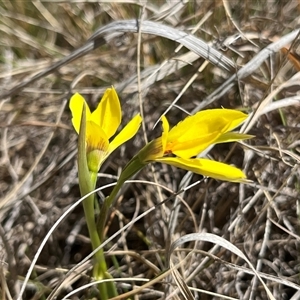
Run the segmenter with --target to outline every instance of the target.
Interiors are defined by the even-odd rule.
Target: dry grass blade
[[[171,268],[172,275],[180,291],[184,298],[184,299],[189,300],[193,300],[195,299],[192,294],[188,286],[185,282],[184,280],[176,268],[175,269],[172,263],[171,265],[170,264]]]
[[[105,282],[113,281],[117,282],[121,281],[122,282],[126,281],[135,282],[148,282],[149,280],[150,279],[138,278],[115,278],[111,280],[110,279],[104,280],[95,281],[93,282],[80,287],[81,288],[76,289],[73,291],[67,294],[62,300],[66,300],[71,299],[68,297],[72,296],[81,291],[89,288],[98,284],[98,283]],[[124,295],[120,296],[122,297],[116,297],[111,299],[122,299],[128,297]],[[139,288],[141,289],[136,289],[136,293],[138,293],[138,291],[141,291],[146,288],[143,286]],[[129,296],[133,294],[134,293],[131,293],[127,295]]]
[[[27,284],[37,261],[45,245],[48,241],[51,235],[62,222],[71,211],[76,207],[86,198],[90,195],[94,193],[94,191],[84,196],[86,197],[83,197],[67,209],[56,222],[52,227],[44,238],[41,244],[32,261],[25,278],[23,282],[21,290],[18,296],[17,300],[21,300]]]
[[[152,85],[157,82],[162,80],[168,76],[173,74],[188,65],[192,65],[199,57],[198,55],[192,52],[186,53],[167,60],[162,63],[151,66],[148,67],[141,72],[141,89],[146,90]],[[116,85],[117,89],[125,93],[134,93],[137,89],[137,76],[135,75],[126,80],[126,81]]]
[[[299,82],[300,74],[296,74],[290,79],[286,81],[279,86],[273,91],[264,99],[261,102],[253,113],[249,115],[248,122],[247,122],[243,125],[241,130],[244,132],[249,132],[249,131],[256,122],[259,117],[263,114],[268,112],[272,110],[272,108],[267,109],[269,108],[268,107],[279,92],[286,88],[290,87],[291,86],[299,86]],[[290,102],[286,102],[286,106],[290,105],[294,105],[296,103],[293,101],[288,101]],[[274,110],[276,107],[276,103],[273,107]],[[295,105],[299,104],[298,100]],[[277,104],[278,107],[281,104]]]
[[[173,242],[168,252],[168,261],[170,261],[171,257],[172,254],[177,247],[183,244],[188,242],[195,241],[203,242],[203,241],[212,243],[220,246],[227,249],[228,250],[240,257],[248,263],[250,267],[257,277],[262,284],[268,296],[271,300],[275,300],[271,292],[255,269],[254,267],[242,251],[240,250],[234,245],[228,241],[221,237],[213,234],[207,233],[192,233],[194,234],[189,234],[182,237]]]
[[[170,200],[178,194],[179,194],[183,191],[179,191],[158,204],[150,208],[131,221],[113,234],[108,238],[96,249],[89,254],[79,263],[74,267],[67,272],[66,278],[70,275],[75,271],[88,261],[98,251],[103,248],[119,235],[134,224],[144,217],[152,212],[158,207],[162,205],[166,202]],[[53,226],[43,241],[32,263],[28,272],[25,280],[23,284],[21,293],[23,293],[27,282],[35,264],[45,244],[52,233],[57,227],[60,223],[73,209],[87,197],[92,193],[88,193],[85,197],[81,198],[78,202],[70,207],[59,219]],[[167,273],[163,273],[153,280],[152,280],[141,288],[125,294],[120,296],[112,299],[121,299],[130,295],[138,293],[139,291],[148,286],[150,286],[167,276]],[[47,299],[48,300],[52,300],[56,298],[59,291],[63,288],[64,284],[64,278],[52,291]],[[93,193],[101,190],[115,184],[116,183],[99,188],[92,192]],[[162,188],[169,189],[156,183],[151,182],[147,182],[148,184],[153,185],[158,185]],[[125,182],[127,183],[140,182],[135,180],[133,181],[129,180]],[[20,300],[20,298],[16,299]]]
[[[278,40],[272,43],[262,50],[254,57],[240,69],[236,73],[236,75],[234,75],[229,78],[212,93],[197,106],[192,112],[196,112],[202,109],[220,98],[231,89],[234,85],[236,80],[241,80],[247,77],[253,73],[257,69],[258,69],[261,64],[271,56],[278,52],[285,46],[290,43],[298,37],[300,32],[298,29],[289,33],[282,37]]]
[[[8,205],[14,205],[10,202],[14,200],[15,200],[16,196],[18,195],[19,191],[26,182],[30,177],[32,173],[42,158],[50,143],[54,135],[55,131],[56,127],[50,134],[45,144],[43,149],[37,157],[34,164],[33,164],[31,168],[18,184],[11,189],[11,190],[5,197],[1,199],[0,204],[0,210],[2,214],[5,210],[6,210]],[[63,113],[63,111],[66,105],[66,101],[65,101],[62,106],[61,110],[57,118],[56,124],[57,126],[60,121]]]
[[[288,280],[287,279],[274,276],[261,272],[257,272],[261,278],[268,280],[272,282],[276,282],[285,285],[294,289],[298,291],[300,291],[300,285],[299,285]],[[251,269],[241,266],[236,265],[223,260],[219,258],[219,257],[207,252],[205,254],[209,256],[215,261],[217,261],[236,271],[240,272],[244,272],[251,275],[256,276],[255,272]]]
[[[183,45],[195,53],[209,61],[213,64],[225,70],[230,71],[234,71],[234,63],[220,52],[216,50],[200,39],[194,36],[171,27],[158,23],[150,21],[144,21],[140,24],[135,20],[127,20],[125,21],[116,21],[97,30],[84,45],[53,65],[29,79],[16,86],[9,91],[3,93],[0,97],[2,99],[13,95],[23,88],[41,78],[50,74],[56,70],[76,59],[81,57],[93,50],[104,45],[114,39],[120,37],[124,33],[132,32],[137,33],[141,26],[141,33],[145,34],[146,33],[164,37],[182,44]]]
[[[114,22],[104,27],[97,30],[91,37],[88,41],[94,41],[95,45],[99,43],[103,37],[107,32],[125,32],[123,33],[132,32],[136,32],[140,29],[142,34],[149,34],[163,37],[177,42],[181,44],[190,50],[209,61],[213,64],[227,71],[233,71],[235,66],[233,62],[223,54],[212,47],[208,45],[208,43],[195,36],[171,27],[164,25],[160,23],[149,21],[128,20],[122,21]]]

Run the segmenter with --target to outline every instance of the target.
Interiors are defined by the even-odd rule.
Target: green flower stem
[[[96,276],[98,276],[98,279],[103,279],[101,278],[110,279],[114,278],[107,272],[107,267],[106,263],[103,249],[101,249],[95,254],[97,261],[93,271],[96,272]],[[111,282],[107,282],[99,285],[99,290],[101,295],[101,299],[106,299],[102,296],[107,293],[109,298],[118,296],[117,290],[114,282],[112,280]],[[95,246],[94,248],[92,237],[91,240],[93,248],[94,249],[95,249],[102,243],[103,239],[100,238],[97,231],[96,220],[95,222],[94,211],[93,213],[93,219],[92,230],[93,234],[95,237],[94,242],[95,240]],[[97,179],[97,173],[90,172],[91,178],[92,183],[94,184],[94,188],[95,188]],[[93,207],[92,207],[94,210],[95,199],[93,199]],[[99,245],[98,243],[99,240]]]
[[[108,215],[109,209],[118,192],[123,185],[124,183],[124,181],[119,179],[116,186],[114,188],[110,195],[105,199],[100,211],[100,213],[97,224],[97,231],[99,236],[101,240],[104,240],[104,229]]]
[[[145,145],[127,164],[124,168],[115,186],[109,196],[105,199],[103,204],[101,208],[99,217],[97,221],[97,226],[98,234],[101,240],[105,239],[104,238],[104,229],[109,210],[115,199],[119,191],[125,182],[127,180],[144,168],[147,164],[152,162],[154,156],[162,151],[163,147],[160,142],[158,145],[156,140],[153,141]]]
[[[98,235],[96,225],[94,213],[94,195],[91,195],[83,201],[83,205],[85,216],[93,251],[101,245],[101,241]],[[93,266],[93,277],[97,280],[106,279],[107,267],[105,260],[103,249],[101,249],[95,253],[95,262]],[[90,186],[91,190],[87,190],[82,186],[80,186],[81,194],[85,195],[93,190],[95,186],[96,180],[92,178],[96,176],[91,175],[90,180]],[[104,300],[108,299],[108,295],[106,283],[103,284],[99,284],[98,286],[101,297]]]
[[[100,249],[95,255],[97,261],[95,265],[93,270],[93,274],[96,279],[112,279],[112,277],[107,271],[107,267],[106,263],[103,249]],[[95,199],[93,196],[93,201],[91,207],[88,207],[88,209],[93,209],[91,229],[89,232],[92,244],[93,250],[100,246],[103,240],[99,237],[96,224],[94,212]],[[113,281],[99,284],[99,291],[102,299],[100,300],[118,296],[117,290],[114,282]],[[97,177],[97,173],[90,172],[91,181],[93,185],[93,190],[96,186]],[[91,233],[93,234],[93,239],[91,234]]]
[[[86,120],[85,105],[82,112],[78,144],[78,170],[79,184],[81,196],[84,196],[91,192],[95,189],[97,178],[97,173],[93,172],[89,172],[87,163],[86,148],[85,134],[86,130]],[[101,244],[101,240],[98,235],[95,218],[95,196],[91,195],[83,201],[83,204],[85,216],[93,250],[97,249]],[[95,253],[95,262],[93,266],[93,277],[97,280],[111,278],[107,271],[107,267],[104,254],[103,249],[101,249]],[[98,285],[101,300],[106,300],[110,297],[117,296],[117,292],[113,282],[108,284],[106,283],[102,283]]]
[[[104,229],[109,210],[115,199],[119,191],[122,187],[126,180],[130,179],[131,177],[145,167],[147,163],[143,163],[140,159],[138,155],[134,157],[133,157],[131,161],[125,166],[117,182],[109,196],[105,199],[103,204],[101,208],[99,217],[97,221],[97,226],[98,234],[101,240],[105,239],[104,238]]]

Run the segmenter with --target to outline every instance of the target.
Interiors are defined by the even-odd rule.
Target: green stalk
[[[94,213],[95,213],[94,208],[94,203],[95,199],[94,195],[91,195],[83,201],[83,206],[88,229],[91,242],[93,251],[101,245],[101,241],[98,235],[96,225]],[[103,249],[101,249],[95,253],[95,261],[93,267],[93,277],[97,280],[106,279],[107,267],[105,260]],[[104,283],[97,285],[102,299],[104,300],[108,299],[107,285]],[[86,195],[87,192],[91,192],[95,188],[96,180],[92,180],[96,177],[91,174],[91,182],[93,187],[90,191],[81,191],[82,195]]]
[[[127,180],[137,173],[142,169],[149,163],[153,161],[159,155],[163,152],[163,148],[161,140],[156,139],[149,143],[144,146],[127,164],[124,168],[117,182],[109,196],[105,199],[103,204],[101,208],[99,217],[97,221],[97,225],[98,235],[102,241],[104,238],[104,229],[109,210],[115,199],[119,191],[125,182]]]
[[[87,166],[86,147],[85,135],[86,129],[86,120],[85,105],[83,108],[79,134],[78,149],[78,173],[81,196],[84,196],[91,192],[95,189],[97,178],[97,173],[89,172],[88,165]],[[93,251],[100,246],[102,241],[99,237],[97,230],[95,218],[95,211],[94,207],[95,201],[95,195],[91,195],[83,201],[83,206],[89,234],[91,241]],[[104,254],[103,249],[101,249],[95,253],[95,262],[93,266],[93,277],[97,280],[111,278],[107,271],[107,267]],[[113,296],[117,296],[116,288],[113,282],[111,283],[101,283],[97,286],[100,294],[101,300],[106,300]]]
[[[126,180],[130,179],[133,175],[140,171],[146,164],[141,162],[139,157],[138,155],[134,157],[133,157],[129,163],[125,166],[117,182],[109,196],[105,199],[103,204],[101,208],[99,217],[97,221],[97,226],[98,234],[101,240],[105,239],[104,238],[104,229],[109,210],[115,199],[119,191],[122,187]]]

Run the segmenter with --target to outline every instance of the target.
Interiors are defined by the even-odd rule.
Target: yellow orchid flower
[[[104,229],[106,212],[112,204],[118,192],[126,180],[127,180],[142,169],[149,163],[154,162],[159,162],[171,165],[199,174],[217,179],[234,182],[247,182],[246,175],[239,169],[233,166],[203,158],[192,158],[200,153],[212,144],[236,141],[251,138],[251,135],[242,134],[231,131],[242,123],[247,117],[247,115],[239,111],[227,109],[211,109],[196,113],[195,115],[188,117],[169,130],[169,124],[165,116],[162,120],[163,131],[162,136],[145,145],[145,147],[138,152],[125,167],[122,172],[117,183],[109,196],[105,201],[104,210],[102,206],[98,227],[101,233]]]
[[[198,155],[209,146],[214,144],[241,140],[253,137],[245,134],[241,134],[234,132],[230,132],[244,121],[247,117],[247,115],[239,111],[227,109],[210,109],[199,112],[192,116],[188,117],[169,130],[169,124],[165,116],[162,120],[163,131],[162,136],[154,140],[145,146],[138,155],[141,162],[147,163],[150,162],[159,162],[169,164],[190,171],[217,179],[235,182],[246,182],[246,175],[238,168],[223,163],[201,158],[191,158]]]
[[[96,173],[109,155],[117,148],[135,135],[140,125],[142,120],[139,114],[134,117],[111,142],[109,140],[116,132],[121,122],[121,108],[119,99],[115,89],[112,87],[106,90],[95,111],[91,112],[84,98],[79,93],[75,93],[70,100],[70,108],[73,117],[72,122],[75,130],[79,135],[83,107],[85,104],[86,118],[86,125],[85,123],[86,132],[85,136],[86,142],[87,164],[90,171]]]

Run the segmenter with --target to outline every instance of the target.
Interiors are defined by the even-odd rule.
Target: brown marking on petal
[[[176,144],[176,142],[172,141],[173,142],[168,142],[166,145],[164,152],[164,154],[171,154],[173,153],[172,149],[174,144]]]
[[[96,140],[88,136],[87,141],[87,153],[89,153],[94,150],[98,150],[103,152],[107,152],[109,144],[109,142],[103,139],[95,141]]]
[[[165,150],[164,154],[172,154],[172,151],[170,150]]]

